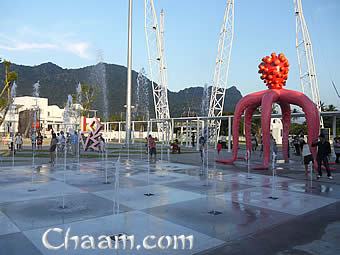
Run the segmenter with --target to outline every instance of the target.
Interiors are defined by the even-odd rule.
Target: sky
[[[0,0],[0,7],[2,11],[0,33],[0,56],[17,64],[36,65],[46,62],[52,62],[64,68],[76,68],[96,64],[100,55],[104,62],[127,66],[127,24],[128,0]],[[297,54],[295,47],[295,21],[293,0],[235,0],[235,32],[227,87],[236,86],[243,95],[266,88],[259,78],[257,66],[262,58],[272,52],[283,52],[287,57],[291,65],[287,88],[301,90],[298,74]],[[187,87],[198,86],[212,83],[219,33],[222,24],[226,0],[154,0],[157,13],[163,8],[165,13],[165,50],[168,69],[168,85],[170,90],[178,91]],[[340,107],[340,100],[337,96],[331,82],[333,80],[340,91],[340,76],[338,60],[340,59],[340,0],[303,0],[304,13],[313,44],[321,101]],[[148,73],[147,55],[144,28],[144,0],[133,0],[133,69],[137,71],[144,67]]]

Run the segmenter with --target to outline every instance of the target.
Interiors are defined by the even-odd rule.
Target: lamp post
[[[127,104],[126,111],[126,144],[130,144],[131,130],[131,93],[132,73],[132,0],[129,0],[128,21],[128,42],[127,63],[127,91],[126,106]]]

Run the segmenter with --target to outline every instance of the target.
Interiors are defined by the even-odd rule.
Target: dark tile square
[[[74,186],[81,189],[85,191],[93,192],[107,190],[113,190],[114,188],[115,182],[115,178],[112,176],[108,176],[108,184],[105,184],[106,178],[105,180],[105,176],[101,177],[90,178],[86,180],[78,180],[74,179],[67,182],[67,184]],[[120,177],[119,182],[120,189],[121,188],[132,188],[138,186],[146,186],[148,182],[140,180],[136,180],[132,178]]]
[[[20,230],[23,231],[28,230],[61,224],[109,215],[113,213],[113,202],[89,193],[83,193],[79,194],[69,195],[65,196],[65,202],[66,208],[61,208],[62,204],[62,197],[57,197],[46,199],[40,199],[10,203],[7,203],[0,205],[0,210],[17,225]],[[120,212],[130,211],[131,209],[120,204]]]
[[[212,197],[206,197],[189,201],[163,206],[143,210],[152,215],[172,222],[192,229],[221,240],[230,241],[259,231],[265,229],[293,218],[293,216],[286,214],[256,207],[225,201]],[[212,215],[208,213],[213,210],[223,213],[218,215]]]
[[[0,254],[3,255],[42,255],[40,251],[21,233],[15,233],[13,234],[5,235],[1,236],[0,241]]]
[[[238,182],[225,182],[210,180],[204,180],[204,178],[200,179],[202,180],[196,181],[182,181],[163,184],[165,186],[171,187],[187,191],[195,192],[200,194],[209,195],[221,194],[222,193],[236,191],[240,190],[255,187],[249,185],[237,183]]]

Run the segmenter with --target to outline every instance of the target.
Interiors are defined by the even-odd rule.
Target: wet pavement
[[[95,159],[83,161],[79,164],[67,160],[67,165],[59,164],[53,167],[38,160],[36,166],[8,166],[0,168],[0,255],[11,254],[175,254],[274,254],[278,255],[293,254],[340,254],[340,200],[339,169],[334,170],[335,179],[331,181],[324,179],[317,181],[304,178],[302,165],[295,157],[290,164],[278,164],[278,175],[273,182],[270,171],[252,171],[248,175],[245,161],[241,161],[229,166],[217,165],[212,161],[216,155],[212,156],[208,169],[201,166],[198,153],[171,156],[172,162],[160,161],[149,165],[146,160],[135,157],[128,160],[122,159],[118,173],[113,159],[107,161]],[[60,228],[64,232],[60,234],[54,233],[50,235],[50,243],[59,244],[64,241],[66,229],[71,228],[72,235],[83,236],[115,235],[121,233],[135,236],[136,242],[140,244],[145,236],[150,235],[161,236],[194,235],[194,244],[192,249],[162,250],[158,248],[151,250],[139,249],[130,250],[91,249],[67,249],[50,250],[43,246],[42,237],[49,228]],[[261,159],[254,158],[253,164]]]

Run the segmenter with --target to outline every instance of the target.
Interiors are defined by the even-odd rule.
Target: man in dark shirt
[[[313,148],[317,146],[317,158],[318,170],[318,174],[317,179],[321,178],[322,174],[321,168],[322,164],[323,163],[326,169],[327,173],[329,179],[333,179],[333,177],[331,175],[328,161],[328,157],[331,152],[331,148],[330,144],[325,138],[324,134],[320,134],[319,139],[318,141],[314,141],[312,144]]]

